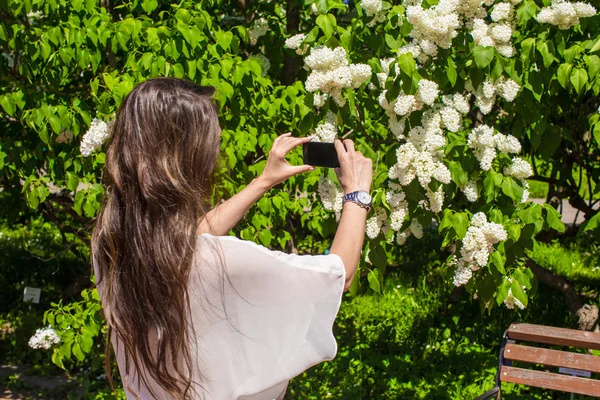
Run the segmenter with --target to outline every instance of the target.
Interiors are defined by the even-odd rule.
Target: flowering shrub
[[[564,226],[556,209],[561,199],[567,199],[584,213],[587,222],[580,230],[597,234],[600,219],[592,204],[600,174],[599,161],[600,26],[596,3],[538,0],[494,0],[354,1],[322,0],[287,9],[282,2],[164,1],[151,0],[115,1],[104,7],[91,0],[33,2],[16,0],[0,8],[5,16],[0,23],[0,120],[6,133],[0,139],[0,178],[9,196],[24,196],[31,210],[42,206],[48,219],[76,230],[97,214],[102,194],[103,142],[110,133],[108,124],[122,99],[139,82],[156,76],[174,76],[217,87],[216,99],[221,109],[222,139],[222,185],[216,197],[229,197],[261,172],[273,139],[288,130],[326,142],[349,132],[358,149],[374,160],[374,211],[368,218],[365,258],[350,291],[357,292],[365,275],[370,288],[380,292],[386,268],[396,265],[397,248],[409,240],[419,239],[432,222],[442,238],[453,283],[464,287],[488,310],[495,305],[526,306],[532,273],[525,265],[527,252],[541,235],[575,234]],[[235,230],[242,238],[293,251],[297,234],[331,239],[341,208],[341,192],[332,171],[319,170],[291,179],[262,198]],[[529,203],[528,178],[549,184],[546,204]],[[298,154],[291,154],[291,163],[302,163]]]

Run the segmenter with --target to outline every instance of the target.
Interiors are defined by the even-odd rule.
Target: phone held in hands
[[[335,168],[340,167],[335,147],[333,143],[315,142],[308,142],[303,145],[303,160],[304,164],[314,166]]]

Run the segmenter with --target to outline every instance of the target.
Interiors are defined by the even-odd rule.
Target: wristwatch
[[[353,202],[357,204],[361,207],[366,209],[368,212],[372,206],[372,197],[368,192],[364,191],[356,191],[346,194],[343,199],[343,205],[347,202]]]

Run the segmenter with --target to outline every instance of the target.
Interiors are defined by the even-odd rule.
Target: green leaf
[[[380,273],[378,269],[374,269],[370,271],[369,272],[367,278],[368,278],[369,286],[371,289],[377,293],[381,293],[382,289],[381,284],[381,277]]]
[[[533,38],[527,38],[521,42],[521,49],[520,56],[522,63],[526,66],[528,66],[532,54],[533,48],[535,44],[535,39]]]
[[[5,111],[9,116],[13,116],[15,112],[16,109],[14,99],[9,95],[2,95],[4,96],[0,96],[0,104]]]
[[[453,223],[452,225],[457,234],[458,238],[461,239],[465,236],[470,223],[468,216],[464,211],[459,213],[455,213],[452,219]]]
[[[451,84],[452,87],[454,87],[456,83],[458,75],[457,72],[456,65],[452,59],[448,57],[448,61],[446,70],[446,74],[448,79]]]
[[[528,303],[528,299],[526,294],[522,288],[521,285],[518,281],[514,280],[513,280],[510,287],[513,297],[518,300],[526,307]]]
[[[561,216],[555,208],[550,205],[546,203],[543,207],[547,210],[546,221],[551,228],[561,233],[565,232],[565,225],[561,220]]]
[[[263,245],[263,246],[267,247],[269,246],[271,242],[273,237],[271,231],[270,231],[266,229],[262,229],[259,234],[259,239]]]
[[[401,71],[405,73],[407,76],[411,77],[415,71],[416,69],[416,63],[412,55],[412,53],[406,53],[401,55],[398,59],[398,65]]]
[[[561,86],[566,89],[568,84],[571,71],[573,67],[573,65],[569,63],[564,63],[559,66],[558,70],[557,75],[558,80]]]
[[[156,0],[143,0],[142,5],[143,10],[148,14],[154,11],[158,6],[158,1]]]
[[[570,79],[570,81],[577,93],[579,95],[585,86],[588,80],[588,75],[584,68],[576,68],[572,73]]]
[[[504,265],[505,261],[502,258],[498,251],[495,251],[491,253],[490,259],[492,264],[497,270],[499,272],[504,275],[506,273],[505,270]]]
[[[542,217],[542,206],[536,203],[531,203],[528,207],[518,212],[518,214],[522,221],[527,224],[532,224]]]
[[[537,47],[538,52],[542,55],[544,67],[549,68],[551,64],[555,61],[555,49],[553,44],[550,40],[545,42],[539,43],[538,42]]]
[[[600,226],[600,213],[596,213],[590,220],[585,223],[585,227],[583,231],[585,232],[588,231],[592,231],[598,229]]]
[[[517,184],[515,180],[509,177],[504,177],[502,184],[502,192],[506,195],[511,198],[515,201],[519,202],[521,201],[524,189]]]
[[[387,259],[385,251],[381,245],[376,245],[373,249],[369,251],[368,256],[372,264],[379,268],[385,268],[387,265]]]
[[[477,46],[474,50],[474,58],[478,68],[483,69],[489,65],[492,61],[494,59],[495,51],[494,47],[490,46]]]
[[[505,278],[506,279],[503,279],[502,283],[499,288],[498,286],[498,291],[496,296],[497,304],[501,305],[507,297],[511,285],[511,281],[509,279]]]
[[[72,348],[72,352],[75,357],[80,361],[83,361],[85,358],[85,356],[81,349],[80,345],[78,343],[74,343]]]
[[[316,22],[317,26],[322,30],[325,35],[327,39],[331,38],[336,29],[337,25],[335,16],[331,14],[322,14],[317,17]]]
[[[74,191],[76,190],[79,183],[79,179],[76,174],[75,174],[71,172],[67,172],[66,175],[66,185],[69,190]]]
[[[598,73],[600,70],[600,58],[596,55],[587,55],[583,57],[583,58],[588,67],[588,73],[590,80],[594,78]]]

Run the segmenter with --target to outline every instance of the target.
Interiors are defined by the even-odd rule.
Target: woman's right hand
[[[372,180],[372,160],[363,156],[361,152],[355,151],[353,141],[349,139],[343,141],[336,139],[334,143],[337,153],[340,167],[335,169],[337,176],[345,194],[357,191],[363,191],[370,192]]]

